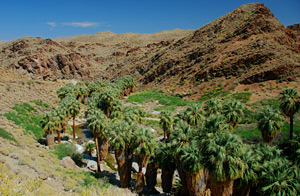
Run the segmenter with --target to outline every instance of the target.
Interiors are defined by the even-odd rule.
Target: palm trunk
[[[139,167],[139,171],[137,175],[137,177],[136,190],[139,195],[141,195],[144,189],[145,184],[144,181],[144,176],[142,171],[142,167],[140,165]]]
[[[57,131],[58,142],[60,145],[61,141],[61,138],[60,129],[58,130]]]
[[[293,116],[291,116],[290,119],[290,139],[293,139]]]
[[[249,196],[250,190],[250,186],[248,186],[245,184],[241,184],[237,181],[234,181],[233,192],[233,196]]]
[[[130,151],[130,150],[121,151],[115,150],[115,157],[117,161],[118,167],[118,171],[120,178],[120,183],[122,188],[125,188],[130,186],[131,177],[132,159],[132,154]]]
[[[54,135],[52,134],[47,134],[46,138],[46,142],[47,146],[51,146],[54,145]]]
[[[97,137],[94,137],[96,147],[97,157],[97,172],[101,172],[100,163],[100,156],[99,152],[98,139]]]
[[[164,134],[164,143],[166,143],[166,137],[167,133],[166,126],[163,126]]]
[[[65,120],[67,121],[62,124],[63,134],[67,133],[66,132],[66,129],[68,120]]]
[[[208,188],[210,188],[212,196],[231,196],[233,193],[233,186],[234,180],[225,180],[220,182],[216,182],[215,179],[214,180],[212,176],[209,176],[209,179]]]
[[[73,144],[76,140],[75,129],[75,116],[73,116]]]
[[[100,140],[99,142],[100,156],[100,160],[102,161],[106,159],[108,153],[109,141],[108,139],[104,140]]]
[[[146,175],[146,181],[147,187],[149,190],[149,194],[156,194],[160,193],[155,189],[155,187],[157,183],[157,176],[158,164],[156,163],[149,163],[147,166],[146,172],[145,177]]]
[[[187,181],[186,177],[186,173],[183,169],[182,166],[178,160],[177,163],[177,170],[179,174],[179,178],[180,176],[182,186],[180,191],[180,195],[182,195],[189,196],[188,191]]]
[[[187,187],[189,192],[189,195],[192,196],[204,196],[206,192],[207,174],[207,172],[203,169],[198,172],[194,173],[186,172]]]
[[[174,170],[170,170],[170,171],[163,168],[162,171],[162,186],[163,190],[165,193],[169,193],[171,192],[173,180]]]

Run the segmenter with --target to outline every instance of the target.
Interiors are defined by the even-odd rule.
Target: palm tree
[[[134,138],[135,144],[134,148],[135,157],[139,166],[138,176],[136,185],[136,189],[139,194],[143,193],[144,187],[144,176],[142,170],[143,167],[146,167],[150,156],[154,153],[154,151],[156,143],[155,137],[153,133],[150,129],[146,128],[139,128],[134,134]]]
[[[240,159],[245,153],[246,148],[242,141],[239,137],[228,132],[223,133],[215,134],[214,138],[209,138],[200,145],[202,150],[202,161],[205,168],[209,171],[209,175],[208,186],[210,188],[212,195],[216,196],[223,195],[232,195],[233,191],[233,184],[234,180],[240,178],[243,174],[245,170],[245,163]]]
[[[110,135],[111,141],[110,139],[110,144],[114,150],[115,152],[115,156],[118,166],[118,171],[120,178],[121,187],[124,188],[129,187],[131,178],[131,172],[133,156],[134,139],[133,134],[137,128],[133,125],[129,125],[126,121],[123,121],[123,120],[118,122],[109,124]]]
[[[116,93],[113,88],[109,88],[105,89],[102,93],[101,91],[100,97],[100,100],[103,101],[103,107],[105,108],[105,112],[108,119],[110,115],[110,105],[112,101],[116,98]]]
[[[50,115],[52,114],[47,114],[42,118],[41,123],[42,127],[46,134],[46,142],[47,146],[55,145],[54,144],[54,137],[53,133],[57,128],[56,123],[54,121],[52,116]]]
[[[300,173],[299,168],[294,165],[293,165],[287,160],[283,158],[278,158],[280,159],[275,159],[269,162],[270,163],[261,168],[261,174],[262,174],[259,179],[262,183],[261,182],[261,187],[259,191],[260,192],[264,195],[299,195],[300,193]]]
[[[228,101],[223,105],[223,109],[222,112],[226,118],[228,123],[230,123],[232,127],[233,130],[237,124],[241,121],[244,116],[244,112],[245,108],[243,104],[241,102],[237,101]]]
[[[211,99],[207,101],[206,101],[204,106],[204,110],[207,114],[208,117],[211,114],[220,114],[222,109],[222,102],[218,99]]]
[[[89,128],[92,132],[93,133],[96,147],[97,155],[97,171],[100,172],[101,172],[100,163],[101,159],[100,158],[100,153],[98,139],[105,128],[107,123],[107,120],[104,114],[100,111],[95,114],[89,117],[87,123],[88,121],[88,126]]]
[[[190,124],[192,126],[196,127],[200,126],[201,123],[204,118],[204,111],[202,109],[200,104],[193,104],[189,106],[185,112],[186,114],[186,119],[189,125]]]
[[[203,125],[202,132],[205,133],[211,133],[215,134],[221,132],[225,132],[230,130],[230,126],[227,122],[225,117],[221,115],[215,114],[217,115],[213,114],[204,120]]]
[[[205,195],[206,190],[207,178],[207,172],[205,171],[203,166],[201,162],[201,154],[199,146],[196,143],[196,141],[191,141],[189,145],[184,145],[181,149],[179,155],[180,153],[180,160],[185,171],[185,175],[187,183],[187,188],[190,196],[203,195]]]
[[[162,176],[161,174],[162,182],[162,187],[164,192],[166,193],[170,193],[172,188],[173,177],[176,166],[174,154],[174,145],[173,147],[171,143],[159,143],[159,145],[155,153],[158,160],[159,166],[161,169],[162,167]]]
[[[60,99],[61,100],[65,98],[66,96],[71,95],[74,93],[74,85],[71,83],[69,83],[64,86],[60,88],[56,91],[57,94]]]
[[[281,101],[280,108],[286,116],[290,118],[290,139],[293,139],[293,118],[295,113],[299,111],[300,105],[300,101],[298,93],[295,88],[289,88],[284,90],[279,94],[281,95],[280,100]]]
[[[274,110],[270,108],[265,108],[259,113],[258,120],[259,118],[258,124],[258,128],[261,132],[264,142],[265,142],[269,145],[271,145],[274,138],[277,132],[278,133],[280,131],[282,124],[282,117],[278,110]]]
[[[144,122],[144,117],[146,117],[146,113],[141,107],[135,106],[128,106],[123,109],[124,120],[128,122],[129,123],[140,123],[140,124]]]
[[[179,176],[181,180],[182,186],[180,192],[181,195],[188,195],[189,189],[188,191],[187,175],[188,175],[183,165],[182,160],[180,157],[182,148],[186,145],[189,145],[192,140],[197,137],[198,131],[196,130],[190,125],[185,121],[177,121],[174,125],[174,130],[171,136],[172,147],[174,152],[173,155],[175,159],[176,163],[177,170],[179,174]]]
[[[70,99],[70,104],[68,108],[68,112],[72,118],[73,120],[73,141],[74,143],[76,139],[75,130],[75,120],[77,115],[79,114],[80,110],[80,105],[79,101],[74,99]]]
[[[160,125],[162,126],[164,133],[164,142],[166,142],[167,132],[172,126],[173,124],[173,117],[171,112],[169,111],[162,111],[160,115]],[[168,140],[170,139],[168,136]]]

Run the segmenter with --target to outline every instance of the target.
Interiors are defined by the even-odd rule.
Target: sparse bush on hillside
[[[2,138],[16,142],[17,142],[13,135],[5,130],[6,129],[0,128],[0,137],[2,137]]]

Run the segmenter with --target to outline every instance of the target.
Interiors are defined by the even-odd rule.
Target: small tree
[[[173,120],[172,113],[169,111],[162,111],[160,115],[160,125],[162,126],[164,133],[164,142],[166,142],[167,132],[173,125]],[[168,140],[170,139],[169,137]]]
[[[231,126],[233,130],[240,121],[241,121],[244,116],[244,112],[245,108],[243,104],[241,102],[237,101],[228,101],[223,105],[223,109],[222,112],[226,118],[228,123],[231,125]]]
[[[280,100],[281,101],[280,108],[286,116],[290,118],[290,139],[293,139],[293,118],[295,113],[299,111],[300,107],[300,100],[298,92],[294,88],[290,88],[282,91],[280,94],[281,95]]]
[[[269,145],[271,145],[274,138],[277,132],[278,133],[280,131],[282,124],[282,117],[279,111],[271,109],[272,108],[264,108],[259,114],[258,128],[261,132],[264,142],[265,142]]]

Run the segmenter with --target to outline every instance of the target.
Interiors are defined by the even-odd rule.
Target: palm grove
[[[144,119],[147,115],[142,108],[134,106],[123,107],[121,99],[134,91],[135,82],[131,76],[125,76],[112,83],[107,81],[87,82],[80,82],[75,85],[69,84],[57,90],[60,101],[57,107],[44,117],[42,121],[48,145],[54,145],[54,139],[53,132],[57,133],[58,143],[60,143],[61,131],[65,132],[67,122],[73,119],[73,143],[76,139],[75,132],[75,118],[79,114],[82,104],[87,104],[87,120],[88,126],[94,137],[97,155],[97,172],[101,172],[100,162],[106,159],[109,147],[114,150],[117,163],[121,187],[130,187],[133,158],[138,164],[139,168],[135,188],[138,194],[142,194],[147,186],[148,193],[152,194],[157,193],[155,189],[158,169],[162,170],[162,187],[164,192],[168,193],[172,192],[178,195],[271,195],[295,195],[300,194],[300,137],[293,134],[293,117],[299,111],[300,103],[298,92],[294,89],[286,89],[282,91],[280,97],[281,104],[279,109],[263,108],[258,114],[257,124],[264,142],[256,144],[248,144],[243,142],[240,137],[232,133],[235,126],[243,120],[246,107],[240,101],[212,99],[207,101],[203,105],[199,103],[192,104],[186,109],[175,115],[168,111],[162,111],[160,115],[160,124],[163,130],[163,141],[157,140],[154,134],[144,123]],[[290,119],[290,138],[277,146],[273,146],[272,142],[275,136],[281,129],[284,115]],[[174,186],[173,179],[176,170],[180,178]],[[146,175],[142,171],[142,167],[146,167]]]

